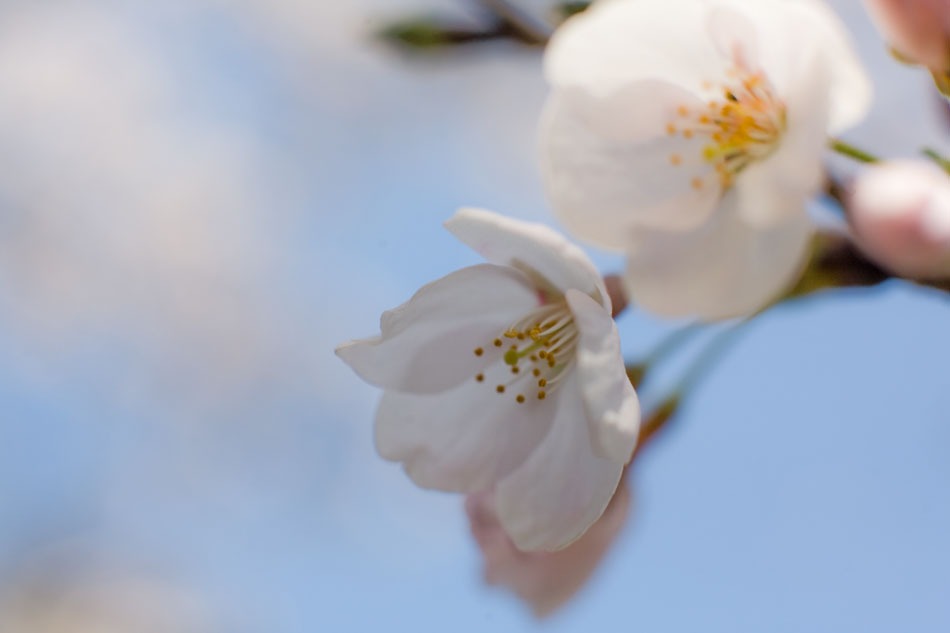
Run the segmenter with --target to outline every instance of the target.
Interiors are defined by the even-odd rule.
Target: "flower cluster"
[[[823,161],[830,148],[869,163],[875,159],[834,137],[859,122],[872,102],[870,83],[840,21],[821,0],[602,0],[566,22],[553,34],[545,52],[544,71],[551,90],[540,124],[542,174],[556,218],[579,240],[625,254],[624,301],[658,315],[711,321],[750,316],[800,292],[814,264],[816,225],[807,207],[826,189],[844,205],[852,242],[870,261],[868,267],[919,281],[950,278],[950,163],[934,154],[934,163],[892,162],[869,167],[849,186],[829,185]],[[380,456],[400,464],[420,487],[467,494],[472,529],[486,557],[488,579],[511,587],[543,615],[568,598],[587,577],[622,525],[628,499],[620,481],[639,441],[640,405],[624,363],[610,295],[597,269],[580,249],[549,228],[465,208],[445,223],[449,231],[488,260],[425,285],[406,303],[382,315],[379,336],[341,344],[336,353],[366,381],[385,390],[376,416],[375,443]],[[930,68],[936,78],[950,69],[950,6],[945,2],[880,2],[868,2],[900,55]],[[650,419],[665,420],[672,412],[664,409]]]

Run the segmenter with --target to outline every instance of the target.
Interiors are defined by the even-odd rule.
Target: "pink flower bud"
[[[950,277],[950,177],[936,165],[922,161],[896,160],[869,167],[856,181],[849,199],[850,220],[858,246],[876,263],[893,273],[907,278],[934,279]]]
[[[535,616],[541,618],[549,615],[575,595],[589,579],[624,525],[630,506],[630,493],[622,481],[613,498],[601,517],[578,539],[563,549],[551,552],[538,551],[524,552],[517,549],[502,527],[495,510],[493,494],[488,491],[467,496],[466,507],[473,535],[483,555],[485,580],[488,584],[505,586],[511,590],[531,608]]]
[[[944,73],[950,71],[950,0],[866,0],[867,7],[878,27],[897,53],[911,62],[926,66],[935,72]]]

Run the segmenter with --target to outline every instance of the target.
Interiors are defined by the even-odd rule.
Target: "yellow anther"
[[[546,379],[540,379],[538,382],[538,386],[542,388],[545,387],[546,387],[547,383]]]
[[[511,373],[516,374],[517,374],[521,371],[520,370],[518,366],[512,366],[511,369]]]
[[[544,400],[546,397],[546,392],[542,390],[537,392],[537,398],[540,400]]]
[[[697,177],[692,179],[691,184],[692,188],[696,190],[699,190],[703,188],[703,180]]]
[[[485,381],[484,380],[484,375],[480,373],[476,375],[476,381],[481,382]]]
[[[534,368],[532,372],[535,377],[537,377],[541,375],[541,370],[537,368]]]
[[[497,338],[496,338],[493,343],[495,347],[501,347],[503,344],[502,340]]]
[[[682,161],[682,157],[678,154],[672,154],[669,159],[671,164],[675,166],[681,165]]]
[[[474,349],[474,354],[477,356],[482,356],[484,352],[483,348],[479,347]]]
[[[525,401],[525,396],[521,394],[518,394],[516,397],[516,401],[519,403],[524,403]]]
[[[496,392],[500,394],[505,392],[505,386],[503,385],[497,385],[496,388]]]

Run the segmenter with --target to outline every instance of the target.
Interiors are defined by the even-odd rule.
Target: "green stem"
[[[832,138],[829,142],[830,148],[836,152],[862,163],[872,163],[879,162],[879,159],[875,156],[851,145],[839,139]]]
[[[680,380],[680,384],[673,392],[676,398],[685,397],[719,360],[730,347],[737,342],[740,334],[745,331],[745,326],[750,322],[751,318],[742,321],[717,333],[715,337],[702,351]]]
[[[661,339],[645,357],[642,361],[632,364],[626,364],[627,375],[634,388],[639,388],[647,374],[652,368],[674,352],[702,329],[703,325],[694,323],[675,330]]]
[[[923,154],[929,158],[950,175],[950,160],[944,157],[935,150],[931,148],[925,148],[921,150]]]
[[[681,403],[697,383],[722,356],[727,349],[738,340],[738,334],[744,331],[744,327],[754,317],[750,317],[737,324],[719,332],[715,337],[703,350],[687,371],[677,388],[670,392],[652,412],[643,418],[638,436],[638,442],[632,458],[637,457],[643,447],[664,428],[677,414]],[[699,326],[692,326],[674,333],[682,337],[697,330]]]
[[[667,335],[656,344],[643,360],[642,365],[646,367],[651,367],[660,362],[666,357],[687,342],[696,334],[703,329],[703,325],[694,323],[683,327],[676,330]]]

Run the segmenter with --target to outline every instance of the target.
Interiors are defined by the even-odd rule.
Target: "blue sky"
[[[89,566],[147,570],[196,598],[230,631],[290,633],[330,630],[497,631],[945,631],[950,625],[950,459],[949,299],[901,284],[817,297],[763,315],[690,398],[680,416],[635,465],[633,519],[589,588],[553,619],[538,625],[513,598],[481,584],[478,557],[457,497],[418,490],[372,452],[371,427],[376,395],[331,354],[335,343],[375,332],[379,313],[405,300],[419,285],[478,259],[440,227],[456,207],[471,204],[550,224],[535,165],[535,124],[545,93],[537,54],[509,46],[439,60],[413,61],[368,42],[366,28],[401,5],[366,0],[337,7],[285,0],[270,3],[244,1],[115,6],[108,3],[11,3],[0,8],[0,83],[6,86],[0,136],[7,149],[0,178],[0,323],[0,594],[22,582],[22,570],[53,551],[72,550]],[[848,138],[882,154],[909,154],[919,143],[948,147],[924,75],[889,62],[856,3],[839,3],[877,80],[879,100],[868,122]],[[668,326],[633,312],[619,320],[625,347],[632,356],[647,349]],[[606,272],[620,268],[617,257],[591,252]]]

